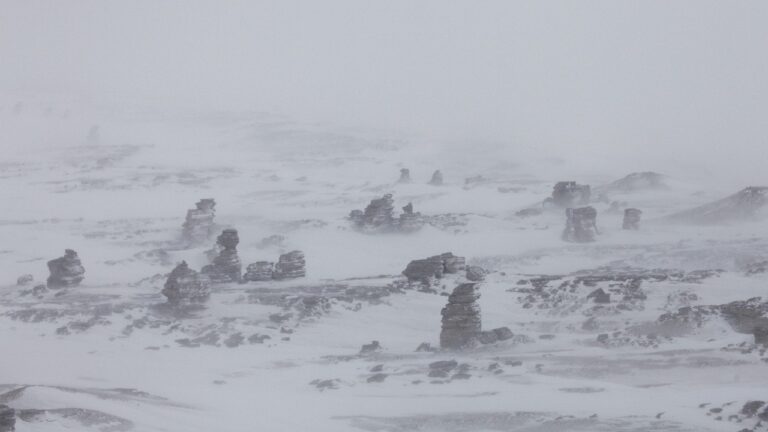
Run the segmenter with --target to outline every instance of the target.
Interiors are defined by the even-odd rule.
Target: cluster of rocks
[[[169,275],[161,293],[166,296],[170,304],[175,305],[179,305],[204,302],[210,297],[210,280],[207,276],[189,268],[188,264],[184,261],[177,265]]]
[[[266,261],[260,261],[255,263],[249,264],[243,277],[243,281],[258,281],[281,280],[300,278],[306,276],[306,264],[303,252],[296,250],[280,255],[277,264]]]
[[[683,307],[674,312],[665,313],[659,317],[658,322],[663,323],[673,323],[693,327],[700,327],[706,322],[714,317],[721,316],[736,332],[753,335],[755,344],[762,345],[768,348],[768,302],[764,301],[759,297],[741,301],[736,301],[720,305],[704,305]]]
[[[0,432],[14,432],[15,428],[16,421],[15,410],[3,404],[0,404]]]
[[[410,262],[402,273],[406,276],[409,282],[417,282],[429,285],[436,279],[442,278],[444,274],[456,274],[466,269],[466,261],[464,257],[455,256],[450,252],[449,252],[423,259],[414,260]],[[473,271],[477,272],[477,268]]]
[[[595,237],[598,232],[596,221],[597,211],[591,206],[576,208],[566,208],[566,226],[562,234],[562,240],[570,242],[583,243],[595,241]]]
[[[640,221],[641,219],[642,211],[636,208],[627,208],[624,212],[622,227],[625,230],[639,230]]]
[[[213,234],[215,229],[214,219],[215,215],[215,199],[202,199],[195,204],[197,208],[188,210],[185,221],[182,228],[182,237],[184,242],[191,246],[199,245],[208,241]]]
[[[583,206],[589,204],[591,195],[591,189],[589,185],[580,185],[573,181],[560,181],[554,186],[551,198],[546,199],[544,203],[551,203],[558,207],[563,208],[573,207],[579,205]]]
[[[410,203],[403,207],[403,212],[397,219],[394,215],[394,201],[391,194],[387,194],[382,197],[372,200],[364,211],[358,210],[354,210],[350,213],[349,218],[356,229],[366,232],[411,232],[420,229],[425,223],[424,217],[419,212],[414,212],[412,203]]]
[[[79,285],[84,278],[85,270],[78,256],[77,252],[71,249],[66,249],[63,257],[48,261],[47,265],[50,271],[50,275],[47,280],[48,287],[53,288],[73,287]]]
[[[715,406],[709,403],[702,403],[697,407],[706,410],[706,415],[711,417],[718,422],[726,421],[739,424],[739,432],[753,432],[764,431],[768,422],[768,405],[765,401],[759,400],[753,400],[745,403],[739,408],[733,401]]]
[[[218,255],[213,259],[213,263],[202,268],[201,272],[209,277],[211,281],[217,283],[236,282],[240,280],[242,266],[236,248],[239,243],[239,238],[237,230],[233,229],[224,229],[217,239],[217,244],[221,249]]]
[[[442,328],[440,336],[440,348],[453,350],[466,348],[472,344],[481,332],[481,312],[477,300],[480,296],[478,292],[476,283],[463,283],[456,287],[449,297],[447,305],[442,310]]]
[[[404,184],[408,184],[412,182],[409,168],[400,168],[400,176],[397,183]],[[443,184],[443,176],[440,170],[436,170],[433,174],[428,184],[435,186],[439,186]]]

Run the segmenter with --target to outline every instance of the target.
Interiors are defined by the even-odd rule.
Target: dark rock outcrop
[[[375,340],[370,343],[371,344],[366,344],[362,345],[360,352],[360,354],[364,355],[367,354],[372,354],[378,352],[382,350],[382,348],[379,342],[380,341]]]
[[[185,221],[182,228],[182,236],[183,240],[187,245],[192,246],[203,244],[208,241],[213,234],[215,229],[214,219],[215,215],[215,203],[214,199],[202,199],[196,203],[196,208],[188,210]]]
[[[250,264],[247,266],[245,274],[243,276],[243,281],[268,281],[273,279],[274,263],[266,261],[258,261],[258,262]]]
[[[399,231],[404,232],[411,232],[416,231],[422,228],[425,223],[423,218],[420,213],[413,211],[413,207],[412,203],[408,203],[407,205],[402,208],[404,212],[399,216],[398,227]]]
[[[768,204],[768,187],[747,187],[739,192],[723,199],[688,210],[676,213],[667,217],[666,220],[673,222],[691,223],[698,224],[715,224],[751,220],[756,219]]]
[[[398,183],[411,183],[410,171],[406,168],[402,168],[400,171],[400,178],[398,179]]]
[[[444,180],[443,179],[443,175],[440,170],[436,170],[433,174],[428,184],[435,186],[439,186],[443,185]]]
[[[479,266],[467,266],[466,271],[466,276],[467,280],[474,282],[479,282],[484,280],[487,274],[486,270]]]
[[[179,265],[177,265],[169,275],[161,293],[167,297],[169,303],[174,305],[205,302],[210,297],[210,283],[207,276],[200,274],[194,270],[189,268],[186,262],[182,261]]]
[[[425,259],[415,260],[410,262],[402,273],[407,277],[410,282],[419,282],[427,284],[431,284],[436,279],[442,278],[444,274],[456,274],[466,269],[465,258],[453,255],[450,251],[443,254],[430,257]]]
[[[570,242],[584,243],[594,241],[595,237],[598,232],[596,222],[597,211],[592,206],[577,208],[570,208],[566,209],[566,226],[562,236],[563,240]]]
[[[598,288],[587,295],[587,299],[599,304],[606,304],[610,303],[610,294],[605,292],[602,288]]]
[[[579,205],[585,205],[589,204],[591,195],[591,190],[589,185],[580,185],[573,181],[560,181],[554,186],[551,198],[551,201],[555,206],[563,208],[573,207]]]
[[[642,212],[641,210],[634,208],[627,208],[624,212],[622,227],[625,230],[639,230],[639,226],[641,218]]]
[[[23,286],[31,284],[34,280],[34,279],[33,275],[29,274],[25,274],[20,276],[17,278],[17,285],[19,286]]]
[[[475,283],[465,283],[456,287],[448,299],[448,303],[442,310],[442,328],[440,336],[440,344],[442,349],[462,349],[468,347],[481,332],[481,319],[480,308],[476,301],[479,297]]]
[[[203,267],[202,272],[208,276],[212,282],[218,283],[235,282],[240,280],[242,267],[236,248],[239,242],[239,237],[236,229],[224,229],[217,239],[217,244],[221,249],[217,257],[213,259],[213,264]]]
[[[0,432],[14,432],[15,430],[16,419],[15,410],[11,408],[6,405],[0,404]]]
[[[628,175],[601,188],[608,192],[632,192],[653,189],[661,189],[666,188],[664,176],[658,173],[652,172],[636,172]]]
[[[403,207],[403,213],[398,217],[394,217],[394,201],[391,194],[387,194],[380,198],[371,200],[371,201],[364,211],[358,210],[354,210],[350,213],[349,218],[352,222],[354,227],[360,231],[373,233],[382,232],[411,232],[420,229],[425,223],[425,219],[419,212],[414,212],[412,203],[410,203]]]
[[[63,257],[48,261],[47,265],[51,275],[47,278],[47,283],[50,288],[56,288],[77,286],[84,278],[85,270],[76,252],[70,249],[66,249]]]
[[[275,265],[273,275],[273,279],[279,280],[300,278],[306,276],[305,264],[305,260],[303,252],[295,250],[280,256],[278,261]]]

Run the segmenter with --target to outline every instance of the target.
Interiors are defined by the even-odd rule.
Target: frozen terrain
[[[664,172],[663,185],[615,181],[647,167],[604,165],[604,171],[551,158],[545,153],[517,160],[479,143],[472,153],[465,147],[419,145],[418,138],[300,123],[278,116],[248,112],[157,113],[108,111],[44,100],[4,100],[0,107],[0,147],[0,189],[0,342],[0,404],[15,409],[17,431],[408,431],[714,431],[767,430],[768,411],[743,409],[748,402],[768,400],[768,357],[741,313],[752,305],[717,306],[766,296],[768,233],[762,201],[722,200],[751,185],[724,182],[685,171]],[[295,250],[304,251],[307,277],[292,280],[214,284],[207,302],[181,311],[168,306],[161,291],[169,273],[183,259],[195,270],[209,264],[216,235],[200,246],[185,247],[180,239],[186,211],[202,198],[216,199],[216,229],[237,228],[242,266]],[[478,286],[483,329],[509,327],[514,337],[457,351],[440,350],[441,312],[453,288],[466,281],[463,273],[446,275],[427,286],[409,283],[401,273],[410,261],[450,251],[489,272]],[[565,243],[560,237],[566,222],[563,209],[541,208],[556,182],[565,180],[591,184],[599,231],[595,243]],[[416,232],[367,233],[354,229],[347,215],[387,193],[392,194],[397,215],[408,202],[429,221]],[[78,286],[35,290],[48,276],[47,261],[61,256],[66,248],[78,251],[86,276]],[[622,213],[611,210],[635,207],[644,211],[639,231],[622,230]],[[757,322],[767,316],[762,300],[753,300]],[[442,186],[426,184],[438,168],[446,178]],[[411,183],[397,183],[401,167],[410,169]],[[27,273],[35,280],[19,286],[16,279]],[[360,350],[375,340],[381,349]],[[434,349],[416,351],[425,342]]]

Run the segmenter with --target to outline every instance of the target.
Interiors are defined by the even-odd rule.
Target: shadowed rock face
[[[759,216],[760,211],[764,209],[768,203],[768,187],[748,187],[733,195],[689,210],[676,213],[667,217],[667,221],[700,224],[714,224],[741,221],[755,219]]]
[[[161,293],[166,296],[169,303],[176,305],[180,304],[205,302],[209,298],[210,292],[210,284],[207,276],[203,275],[188,267],[187,263],[183,261],[170,273]]]
[[[76,252],[70,249],[66,249],[64,256],[47,262],[50,274],[46,282],[50,288],[56,288],[76,286],[84,279],[85,270]]]
[[[247,265],[246,273],[243,276],[243,280],[248,281],[267,281],[272,280],[274,268],[274,263],[265,261],[261,261]]]
[[[608,192],[631,192],[652,189],[661,189],[666,188],[666,184],[664,182],[664,176],[658,173],[652,172],[636,172],[628,175],[607,185],[603,189]]]
[[[639,226],[641,218],[642,212],[641,210],[634,208],[629,208],[624,210],[624,216],[622,226],[623,230],[639,230]]]
[[[242,266],[236,250],[239,240],[237,230],[231,229],[225,229],[217,239],[217,244],[223,248],[217,257],[213,259],[213,264],[203,267],[202,272],[210,277],[212,282],[235,282],[240,280]]]
[[[182,235],[184,242],[191,246],[203,244],[210,238],[215,228],[214,222],[215,212],[215,203],[214,199],[202,199],[196,203],[196,208],[188,210],[185,221],[183,225]]]
[[[433,174],[431,179],[428,184],[435,186],[439,186],[443,185],[444,180],[443,179],[443,175],[440,170],[436,170]]]
[[[414,212],[412,203],[410,203],[403,207],[403,212],[397,219],[394,215],[394,201],[391,194],[386,194],[381,198],[373,199],[364,211],[354,210],[350,213],[349,217],[352,222],[354,227],[364,232],[410,232],[418,230],[425,224],[425,219],[420,213]]]
[[[13,432],[15,429],[16,418],[15,417],[15,410],[5,405],[0,404],[0,432]]]
[[[452,350],[467,348],[481,332],[481,314],[479,306],[476,302],[480,296],[477,291],[475,283],[465,283],[456,287],[448,299],[448,303],[442,310],[442,330],[440,336],[441,348]]]
[[[305,261],[303,252],[296,250],[291,252],[281,255],[274,269],[273,278],[277,280],[291,279],[304,277],[306,275],[305,266]]]
[[[454,256],[451,251],[443,254],[423,259],[411,261],[403,272],[410,282],[416,281],[429,284],[432,280],[441,278],[445,274],[455,274],[463,271],[466,267],[464,257]]]
[[[578,205],[585,205],[589,203],[591,194],[591,190],[589,185],[580,185],[573,181],[563,181],[556,184],[553,189],[551,201],[554,205],[563,208],[572,207]]]
[[[409,169],[405,168],[404,168],[400,170],[400,177],[398,181],[398,183],[410,183],[411,181],[410,173]]]
[[[562,236],[563,240],[570,242],[582,243],[594,241],[597,233],[596,219],[597,213],[592,206],[585,207],[572,209],[573,208],[566,209],[566,226]]]

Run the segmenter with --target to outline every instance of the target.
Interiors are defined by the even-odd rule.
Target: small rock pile
[[[279,259],[274,268],[273,277],[274,279],[279,280],[292,279],[304,277],[306,275],[305,264],[305,260],[303,252],[295,250],[288,253],[280,255]]]
[[[217,239],[217,245],[222,248],[217,257],[214,258],[213,263],[202,268],[202,273],[208,275],[212,282],[218,283],[235,282],[240,280],[242,266],[236,248],[239,242],[239,238],[237,230],[233,229],[224,229]]]
[[[573,181],[560,181],[554,186],[551,198],[549,199],[555,206],[563,208],[573,207],[577,205],[585,205],[589,204],[591,193],[590,185],[580,185]]]
[[[566,226],[562,235],[562,239],[569,242],[583,243],[595,241],[595,237],[598,232],[596,222],[597,211],[592,206],[577,208],[570,208],[566,209]]]
[[[625,230],[639,230],[639,226],[641,218],[642,211],[636,208],[627,208],[624,212],[623,222],[622,227]]]
[[[189,268],[186,262],[182,261],[179,265],[177,265],[169,275],[161,293],[167,297],[169,303],[175,305],[193,303],[201,303],[206,301],[210,294],[210,282],[207,276],[200,274],[194,270]]]
[[[387,194],[382,197],[372,200],[364,211],[358,210],[351,211],[349,217],[356,229],[366,232],[411,232],[420,229],[425,223],[425,218],[419,213],[414,211],[411,203],[403,207],[403,212],[397,219],[394,215],[394,201],[391,194]]]
[[[3,404],[0,404],[0,432],[14,432],[16,420],[15,415],[15,410]]]
[[[410,171],[406,168],[402,168],[400,171],[400,178],[398,179],[398,183],[411,183]]]
[[[479,306],[476,302],[480,295],[477,291],[476,283],[464,283],[456,287],[448,299],[448,303],[442,310],[442,330],[440,336],[440,348],[451,350],[467,348],[481,332],[481,314]]]
[[[260,261],[248,265],[245,273],[243,276],[243,281],[267,281],[272,280],[274,269],[274,263],[266,261]]]
[[[215,212],[215,199],[202,199],[196,203],[196,208],[188,210],[185,221],[182,228],[182,239],[190,246],[200,245],[207,242],[213,233],[215,228],[214,222]]]
[[[48,261],[47,265],[50,271],[50,275],[47,280],[48,287],[53,288],[57,288],[77,286],[84,278],[85,269],[82,265],[77,253],[73,250],[67,248],[63,257]]]
[[[430,284],[436,279],[442,278],[444,274],[457,274],[466,269],[466,261],[464,257],[455,256],[450,252],[449,252],[423,259],[415,260],[410,262],[402,273],[408,278],[409,282],[419,282],[425,284]]]
[[[440,170],[436,170],[433,174],[431,179],[428,184],[431,185],[435,186],[439,186],[443,185],[444,180],[443,179],[443,175]]]
[[[17,278],[17,285],[19,286],[23,286],[31,284],[34,280],[34,279],[33,275],[29,274],[25,274],[20,276]]]

